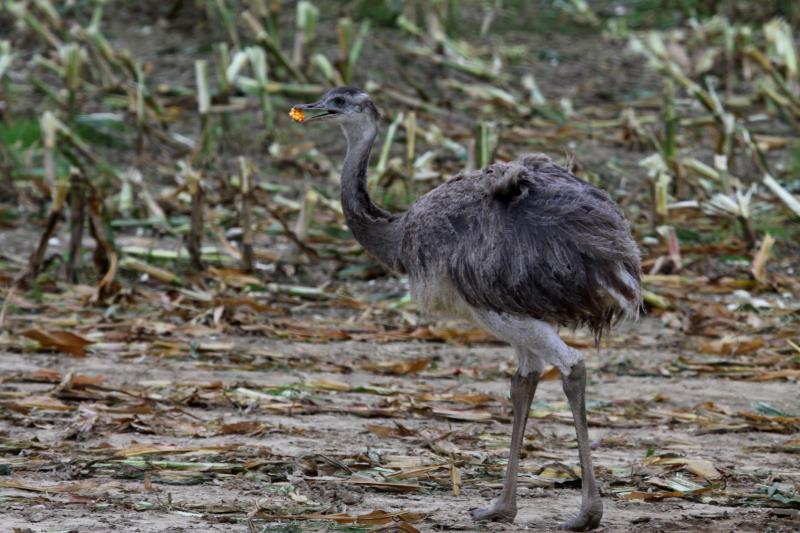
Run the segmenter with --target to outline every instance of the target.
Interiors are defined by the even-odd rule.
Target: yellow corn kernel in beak
[[[303,122],[305,118],[304,113],[304,111],[298,108],[294,107],[290,110],[289,115],[293,121],[298,122]]]

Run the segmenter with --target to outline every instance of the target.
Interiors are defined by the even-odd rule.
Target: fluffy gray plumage
[[[498,163],[478,171],[460,174],[422,197],[405,213],[395,215],[373,204],[367,189],[367,168],[371,149],[378,133],[379,114],[366,93],[356,88],[342,86],[327,93],[319,102],[296,107],[309,111],[310,119],[340,124],[349,143],[342,170],[342,204],[347,224],[360,244],[389,268],[408,274],[414,299],[427,310],[466,316],[514,347],[519,361],[510,389],[514,416],[508,463],[500,496],[491,507],[472,510],[473,519],[513,521],[517,513],[516,496],[519,458],[530,405],[546,361],[557,366],[562,375],[562,385],[574,417],[582,477],[580,512],[560,527],[578,532],[598,527],[604,510],[593,472],[585,404],[586,368],[581,354],[564,343],[552,325],[587,325],[598,337],[620,316],[637,314],[640,303],[640,254],[621,211],[605,192],[580,179],[542,154],[528,154],[511,163]]]
[[[420,198],[398,222],[403,228],[401,261],[413,284],[425,284],[425,280],[436,279],[451,283],[457,294],[471,306],[503,313],[527,316],[568,326],[587,325],[598,335],[619,316],[636,313],[639,303],[640,262],[638,249],[620,209],[605,192],[578,178],[543,154],[528,154],[511,163],[497,163],[479,171],[461,174]]]
[[[640,300],[640,254],[621,210],[605,192],[580,179],[542,153],[525,155],[511,163],[497,163],[481,170],[460,174],[421,197],[405,214],[391,214],[372,203],[365,184],[369,154],[378,131],[378,112],[366,93],[355,87],[343,87],[332,90],[319,102],[299,107],[324,112],[319,118],[340,123],[349,142],[342,173],[342,202],[347,222],[358,242],[392,270],[408,273],[414,296],[424,307],[432,311],[468,315],[466,306],[539,319],[567,326],[586,325],[598,336],[620,316],[637,314]]]

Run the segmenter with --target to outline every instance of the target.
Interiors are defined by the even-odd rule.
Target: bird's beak
[[[305,122],[322,119],[337,114],[336,111],[328,109],[321,100],[317,102],[308,104],[298,104],[294,106],[290,112],[290,116],[298,122]]]

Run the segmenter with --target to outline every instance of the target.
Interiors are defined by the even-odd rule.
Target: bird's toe
[[[506,508],[495,506],[484,508],[477,508],[470,510],[470,515],[474,521],[487,521],[506,522],[510,523],[514,521],[516,514],[516,509]]]
[[[602,512],[599,513],[590,511],[581,511],[578,515],[560,525],[558,529],[573,531],[587,531],[599,527],[602,516]]]

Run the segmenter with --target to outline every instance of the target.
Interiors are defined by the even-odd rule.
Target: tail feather
[[[539,153],[529,153],[521,156],[516,160],[510,163],[499,163],[489,168],[490,172],[502,171],[501,175],[492,182],[491,193],[493,197],[503,202],[510,203],[522,198],[527,194],[529,185],[533,174],[540,172],[543,168],[554,164],[553,160],[545,154]]]
[[[491,193],[494,198],[506,203],[510,203],[524,195],[527,190],[523,187],[524,179],[528,169],[518,164],[513,163],[508,165],[504,165],[504,173],[491,184]]]

